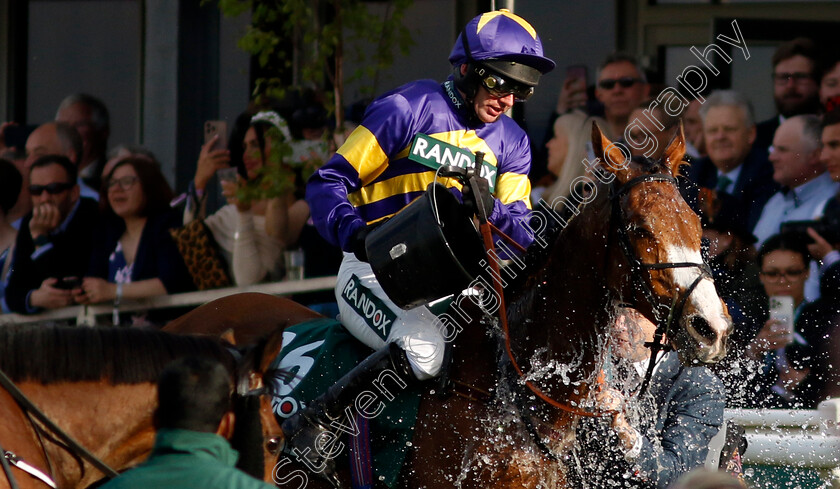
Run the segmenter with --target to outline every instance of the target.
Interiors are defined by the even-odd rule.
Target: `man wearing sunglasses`
[[[6,290],[7,304],[12,311],[22,313],[35,313],[45,309],[61,308],[73,304],[73,291],[79,289],[78,283],[86,272],[90,257],[92,232],[97,220],[98,212],[96,201],[80,197],[76,165],[67,158],[59,155],[46,155],[34,161],[29,168],[29,189],[33,210],[24,218],[17,238]]]
[[[616,53],[608,57],[601,66],[598,76],[598,81],[595,91],[595,97],[604,105],[604,114],[609,126],[609,133],[615,137],[622,137],[625,129],[628,124],[631,113],[648,97],[650,90],[643,71],[639,66],[634,57],[626,54]]]
[[[405,311],[393,303],[377,281],[368,262],[365,239],[372,226],[392,216],[425,192],[429,184],[435,181],[436,169],[447,163],[424,157],[418,160],[410,150],[414,141],[440,149],[439,142],[485,155],[481,173],[481,199],[466,194],[455,179],[439,179],[475,211],[480,202],[490,222],[526,247],[532,240],[524,225],[530,219],[530,144],[524,131],[510,118],[503,115],[518,100],[530,98],[542,75],[554,69],[554,62],[543,55],[543,47],[534,27],[522,18],[504,9],[479,15],[469,22],[455,43],[449,57],[453,74],[442,83],[432,80],[414,81],[381,96],[367,108],[363,121],[331,159],[310,178],[305,195],[317,230],[329,241],[345,250],[336,288],[342,323],[352,334],[377,351],[332,387],[330,391],[284,423],[287,454],[306,456],[311,467],[331,462],[315,454],[312,442],[334,417],[343,415],[345,407],[386,368],[399,373],[405,382],[435,378],[441,371],[445,347],[438,320],[425,305]],[[350,289],[374,298],[389,319],[386,327],[375,323],[342,294]]]

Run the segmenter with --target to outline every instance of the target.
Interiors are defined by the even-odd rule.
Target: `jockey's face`
[[[512,93],[501,97],[493,97],[484,86],[479,86],[473,101],[474,110],[479,120],[484,123],[492,123],[498,120],[501,115],[513,106],[514,102],[514,96]],[[461,73],[466,75],[467,65],[461,65]]]

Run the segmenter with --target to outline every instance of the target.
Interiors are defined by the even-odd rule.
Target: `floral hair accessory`
[[[286,141],[291,141],[291,135],[287,123],[277,112],[265,110],[267,111],[260,111],[251,118],[250,125],[253,125],[257,123],[262,122],[270,124],[279,130]]]

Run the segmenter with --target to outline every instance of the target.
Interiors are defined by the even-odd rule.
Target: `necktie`
[[[728,193],[727,189],[732,182],[731,179],[724,175],[719,175],[716,186],[716,191],[720,193],[720,192],[724,192]]]

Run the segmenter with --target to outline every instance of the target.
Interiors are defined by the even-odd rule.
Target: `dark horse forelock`
[[[233,357],[217,338],[176,335],[155,330],[127,328],[93,328],[50,325],[11,325],[0,328],[0,367],[14,382],[33,381],[44,383],[91,381],[106,380],[113,384],[129,384],[155,381],[169,362],[182,356],[201,356],[219,360],[233,375],[234,369]]]

